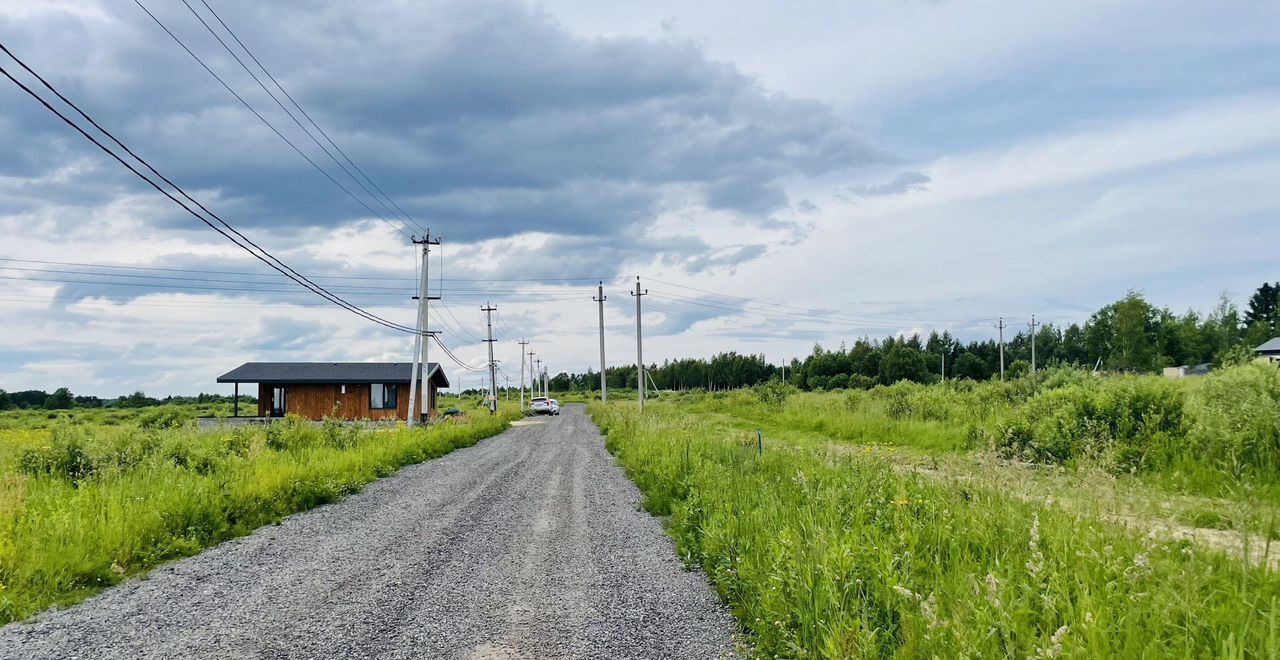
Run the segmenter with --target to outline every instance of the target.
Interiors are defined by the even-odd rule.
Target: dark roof
[[[1276,337],[1255,348],[1255,352],[1260,353],[1280,353],[1280,337]]]
[[[268,384],[313,383],[355,384],[366,383],[409,383],[412,370],[412,363],[367,363],[295,362],[249,362],[219,377],[216,382],[223,383],[254,382]],[[438,363],[429,363],[427,372],[437,387],[449,387],[449,381]]]

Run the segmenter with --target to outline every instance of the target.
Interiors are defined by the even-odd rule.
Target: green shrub
[[[1250,473],[1271,477],[1280,474],[1280,369],[1268,364],[1246,364],[1214,373],[1202,380],[1188,397],[1188,414],[1192,421],[1188,435],[1189,445],[1196,456],[1214,461],[1238,479]]]
[[[1008,456],[1038,461],[1059,463],[1086,456],[1099,456],[1111,459],[1122,469],[1145,469],[1166,465],[1181,452],[1180,442],[1185,435],[1183,408],[1184,390],[1177,382],[1157,378],[1126,376],[1067,386],[1040,392],[993,424],[990,434],[996,448]]]
[[[858,390],[872,390],[878,383],[877,379],[861,374],[853,374],[848,381],[848,388]]]
[[[758,400],[763,406],[775,410],[781,409],[789,398],[798,391],[795,387],[776,379],[772,379],[764,383],[757,385],[753,388]]]
[[[148,411],[138,417],[138,427],[145,429],[166,429],[182,427],[194,418],[190,412],[176,406],[163,406]]]
[[[59,426],[54,428],[48,445],[24,448],[19,459],[19,467],[20,471],[31,476],[49,476],[77,483],[89,478],[97,469],[89,451],[89,443],[84,430],[69,426]]]

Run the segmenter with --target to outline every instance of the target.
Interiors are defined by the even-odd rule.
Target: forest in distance
[[[1280,282],[1263,284],[1252,294],[1243,310],[1225,293],[1215,308],[1205,314],[1191,309],[1179,315],[1166,307],[1156,307],[1136,290],[1093,313],[1083,324],[1042,324],[1035,333],[1036,366],[1072,365],[1126,373],[1154,373],[1165,367],[1208,364],[1216,367],[1249,361],[1255,347],[1280,334]],[[768,362],[764,356],[725,352],[708,359],[694,358],[671,360],[645,367],[652,386],[660,390],[727,389],[752,386],[779,377],[806,391],[873,387],[905,380],[925,384],[941,379],[944,362],[947,377],[986,380],[1000,374],[1000,346],[996,338],[961,342],[946,331],[926,335],[894,335],[880,339],[863,337],[832,351],[817,344],[805,359],[793,358],[784,367]],[[1028,328],[1009,324],[1004,349],[1006,372],[1013,378],[1031,369],[1032,338]],[[549,380],[549,390],[558,392],[599,390],[599,372],[590,369],[582,373],[561,372]],[[637,386],[636,365],[608,367],[605,380],[610,388],[633,389]]]

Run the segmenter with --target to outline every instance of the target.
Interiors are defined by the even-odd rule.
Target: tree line
[[[1060,326],[1048,322],[1034,330],[1036,366],[1073,365],[1114,372],[1153,373],[1165,367],[1208,364],[1218,366],[1250,359],[1253,348],[1280,334],[1280,282],[1262,284],[1250,298],[1244,312],[1225,294],[1208,314],[1190,310],[1181,314],[1150,304],[1141,293],[1133,291],[1092,314],[1084,323]],[[779,377],[805,390],[863,388],[905,380],[926,383],[945,377],[984,380],[997,376],[1000,370],[1000,344],[995,338],[965,342],[958,341],[948,332],[933,331],[926,336],[861,337],[832,351],[816,344],[809,355],[784,365],[769,364],[763,355],[744,355],[730,351],[709,359],[689,358],[645,366],[652,388],[676,390],[699,388],[713,390],[750,386]],[[1031,369],[1032,329],[1022,327],[1007,336],[1004,349],[1006,372],[1014,378]],[[552,391],[599,391],[599,373],[589,369],[586,373],[560,373],[548,381]],[[609,388],[634,389],[638,386],[637,369],[633,365],[607,368],[606,379]]]
[[[141,391],[111,399],[104,399],[97,396],[73,395],[69,388],[61,387],[51,393],[41,390],[30,390],[10,392],[0,389],[0,410],[13,409],[41,409],[56,410],[76,408],[135,408],[159,405],[211,403],[230,403],[234,398],[230,395],[200,393],[195,396],[167,396],[162,399],[148,396]],[[256,397],[241,395],[241,402],[256,403]]]

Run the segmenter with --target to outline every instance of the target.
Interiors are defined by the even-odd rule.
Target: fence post
[[[762,456],[762,433],[761,429],[757,429],[758,449],[758,456]]]

